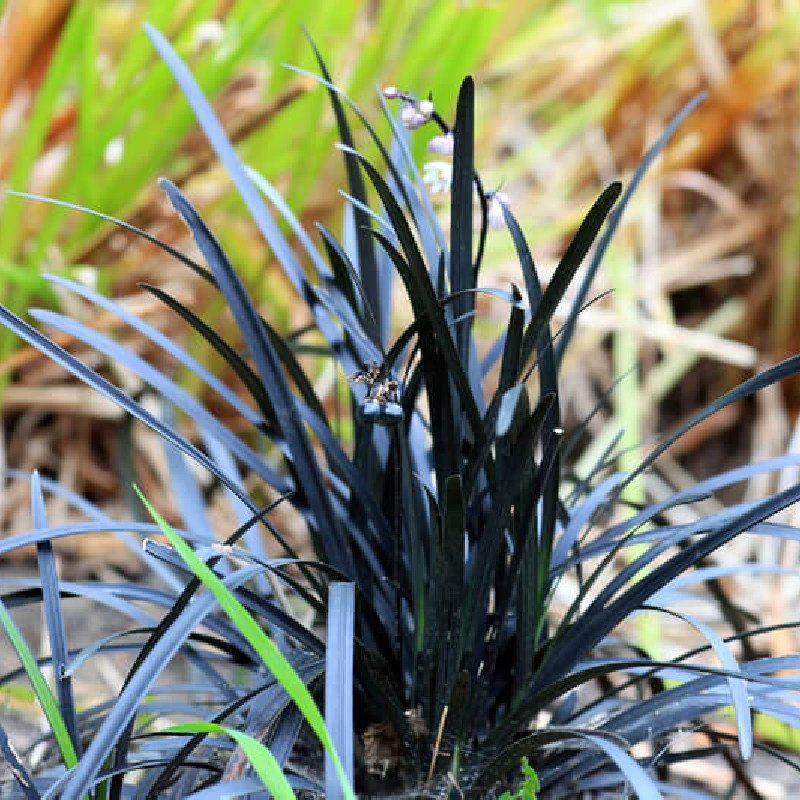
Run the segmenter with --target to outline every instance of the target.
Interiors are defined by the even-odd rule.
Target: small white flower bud
[[[430,119],[434,111],[434,105],[432,101],[427,99],[419,102],[418,107],[419,112],[424,116],[426,120]]]
[[[400,91],[394,86],[388,86],[383,89],[383,94],[385,98],[390,99],[395,99],[401,96]]]
[[[427,151],[432,154],[441,155],[452,155],[454,148],[454,138],[452,133],[447,133],[447,134],[435,136],[428,142]]]

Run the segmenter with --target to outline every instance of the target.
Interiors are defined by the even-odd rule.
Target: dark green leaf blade
[[[190,203],[174,184],[162,178],[160,183],[175,208],[185,221],[216,278],[237,322],[264,386],[269,388],[279,429],[289,448],[302,492],[307,499],[315,520],[316,540],[322,553],[327,553],[333,564],[347,574],[352,574],[352,559],[343,537],[310,442],[304,428],[295,399],[288,385],[278,358],[244,286],[216,240]]]

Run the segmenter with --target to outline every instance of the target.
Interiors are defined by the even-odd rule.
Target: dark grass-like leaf
[[[748,699],[746,681],[730,678],[728,684],[737,726],[739,747],[742,759],[746,761],[752,756],[753,748],[753,733]],[[722,639],[709,625],[694,617],[672,610],[645,605],[644,610],[657,610],[671,614],[686,622],[698,630],[706,639],[718,658],[722,667],[732,672],[739,671],[739,666],[731,650]]]
[[[40,800],[41,796],[34,783],[28,771],[9,741],[6,733],[1,721],[0,723],[0,752],[4,757],[10,771],[17,783],[20,789],[20,796],[24,796],[28,800]]]
[[[237,589],[234,593],[243,605],[251,611],[260,615],[268,625],[273,626],[275,634],[281,633],[290,636],[310,651],[322,655],[324,651],[324,645],[314,634],[301,624],[289,613],[278,607],[272,599],[246,589]],[[190,572],[185,564],[181,565],[179,555],[171,548],[156,542],[148,540],[144,544],[152,554],[175,567],[175,569],[188,577]],[[282,573],[275,562],[294,564],[300,567],[316,566],[314,564],[298,559],[273,559],[271,564],[261,565],[267,567],[293,588],[300,586],[292,577]],[[310,605],[320,612],[324,611],[318,600],[308,593],[298,592]],[[258,559],[246,557],[247,553],[231,553],[238,561],[258,564]],[[151,641],[157,637],[161,628],[167,630],[172,620],[164,618],[154,632]],[[175,605],[184,606],[185,593],[175,600]],[[191,596],[194,587],[190,580],[185,591]],[[208,560],[208,565],[221,556],[215,555]],[[152,646],[149,640],[144,647]]]
[[[211,611],[216,603],[216,598],[209,592],[198,597],[179,614],[168,633],[160,638],[139,665],[101,725],[79,763],[72,770],[62,795],[63,800],[79,800],[93,784],[103,764],[111,754],[121,733],[126,730],[146,695],[165,667],[180,649],[191,632]],[[252,577],[260,568],[249,568],[229,577],[226,582],[240,583]]]
[[[516,502],[536,503],[537,493],[531,485],[537,472],[531,458],[534,446],[540,436],[542,423],[547,412],[546,404],[541,404],[525,421],[520,431],[513,451],[508,459],[506,474],[513,475],[514,479],[499,482],[497,491],[492,499],[492,511],[484,526],[476,546],[470,555],[468,568],[470,573],[463,600],[461,629],[459,637],[459,655],[471,651],[474,659],[480,650],[488,620],[486,613],[495,565],[505,540],[505,531],[509,521],[512,508]]]
[[[334,582],[329,587],[325,688],[325,718],[334,748],[339,755],[345,772],[351,785],[353,785],[353,742],[354,738],[353,717],[353,651],[355,608],[355,594],[353,584]],[[332,761],[326,755],[325,766],[325,785],[327,798],[344,798],[344,792]]]
[[[671,662],[651,659],[610,659],[578,665],[573,672],[558,678],[555,682],[518,704],[504,720],[492,730],[485,744],[485,752],[499,751],[506,747],[530,716],[575,689],[605,675],[638,671],[638,675],[630,681],[621,683],[619,687],[593,704],[586,705],[585,714],[589,719],[595,718],[598,710],[596,706],[615,694],[656,674],[663,674],[680,663],[682,686],[678,687],[690,698],[712,686],[717,686],[727,679],[741,679],[779,689],[796,688],[796,682],[782,678],[772,677],[767,674],[797,661],[797,657],[782,657],[778,660],[768,659],[743,664],[735,671],[684,663],[683,660],[709,649],[708,645],[687,653]],[[631,706],[624,704],[621,711],[646,726],[648,716],[654,709],[642,709],[642,702]],[[646,703],[667,706],[674,700],[665,691]],[[721,706],[729,704],[729,695],[725,693],[718,696],[714,705]],[[678,725],[693,717],[693,710],[679,713]],[[626,735],[624,730],[612,724],[611,729]],[[576,724],[580,722],[581,714],[571,715]],[[686,675],[700,676],[687,682]]]
[[[625,521],[608,528],[581,551],[588,557],[599,552],[598,546],[614,541],[622,537],[629,531],[640,526],[667,508],[682,504],[688,504],[704,499],[714,492],[760,475],[800,464],[800,456],[793,453],[726,471],[699,482],[686,491],[677,493],[661,503],[654,504]],[[600,492],[596,491],[580,507],[580,517],[574,515],[564,534],[571,542],[573,538],[572,533],[576,533],[601,506],[599,494],[610,495],[610,491]],[[733,516],[742,505],[733,505],[721,515]],[[607,479],[616,487],[627,475],[616,475],[617,480]],[[593,507],[590,515],[584,514],[587,502]],[[668,534],[675,530],[669,526],[660,529]],[[708,519],[708,525],[714,525],[717,517],[713,516]],[[558,566],[558,560],[554,558],[553,563],[554,568]],[[779,528],[775,528],[774,535],[778,535]],[[607,490],[611,484],[604,484]],[[653,514],[649,508],[656,509]],[[561,540],[556,547],[561,547]]]
[[[447,324],[430,281],[429,275],[410,229],[401,209],[387,185],[373,165],[359,154],[355,153],[377,191],[394,227],[405,256],[404,260],[389,240],[377,231],[372,232],[392,258],[402,278],[413,307],[416,317],[427,314],[446,364],[448,374],[453,378],[459,397],[476,440],[482,437],[481,419],[463,364],[457,353]]]
[[[632,744],[669,732],[709,711],[729,703],[727,692],[720,691],[721,671],[708,670],[709,674],[681,682],[675,687],[633,704],[620,704],[619,712],[611,715],[603,724],[603,729],[612,730],[623,736]],[[796,656],[765,659],[742,665],[741,674],[753,681],[748,689],[752,694],[752,703],[757,708],[761,694],[760,686],[780,685],[796,693],[798,683],[794,680],[768,677],[766,673],[772,672],[797,662]],[[570,781],[596,767],[596,760],[592,754],[583,754],[566,762],[558,762],[540,771],[543,782],[550,789],[554,789],[558,782]],[[793,706],[786,704],[786,711],[791,713]],[[698,671],[692,664],[691,671]],[[684,669],[690,669],[690,665],[684,665]]]
[[[300,732],[301,725],[303,721],[302,714],[296,706],[290,704],[284,710],[270,737],[270,748],[279,764],[285,765]],[[311,681],[303,676],[307,683]]]
[[[155,296],[186,320],[220,355],[234,371],[246,387],[269,423],[269,427],[265,431],[277,446],[281,447],[284,442],[277,432],[275,412],[268,394],[258,377],[241,356],[195,313],[160,289],[145,283],[139,283],[141,287]],[[282,363],[297,387],[303,399],[317,416],[324,418],[325,414],[313,387],[284,340],[272,327],[262,320],[265,329]]]
[[[168,613],[155,629],[152,635],[139,652],[127,675],[123,690],[127,687],[144,663],[148,655],[164,638],[169,636],[173,625],[187,606],[190,599],[199,587],[199,581],[195,577],[186,587],[180,597],[172,603]],[[125,764],[133,730],[133,720],[132,717],[121,731],[117,739],[112,762],[115,768],[120,768]],[[227,543],[229,545],[237,540],[254,524],[265,517],[284,497],[280,499],[249,520],[232,535]],[[122,790],[122,774],[112,780],[112,794],[119,795]],[[216,563],[220,557],[212,557],[209,563]],[[225,684],[220,681],[220,685],[224,690]]]
[[[249,179],[245,170],[222,127],[191,73],[164,36],[152,26],[145,23],[145,30],[159,54],[172,73],[215,152],[227,170],[259,229],[275,254],[277,259],[300,294],[307,281],[293,252],[275,224],[263,200]]]
[[[175,431],[168,428],[145,409],[126,395],[122,391],[79,361],[73,356],[2,306],[0,306],[0,322],[30,344],[61,365],[77,377],[95,389],[189,455],[222,481],[236,496],[251,508],[256,510],[247,494],[225,476],[219,473],[212,461],[197,448],[182,437]]]
[[[417,670],[414,678],[412,704],[421,709],[423,719],[430,725],[438,712],[433,706],[441,696],[441,689],[444,679],[444,663],[441,643],[448,626],[447,603],[446,593],[448,585],[445,577],[441,580],[429,581],[426,590],[424,626],[422,630],[422,642],[416,666]],[[429,532],[431,539],[430,568],[431,574],[445,576],[448,560],[442,515],[432,489],[422,486],[428,506]],[[463,575],[463,555],[458,564],[459,585]],[[463,534],[459,540],[463,551]],[[438,681],[437,688],[433,690],[434,680]]]
[[[515,301],[510,313],[509,322],[505,333],[500,372],[496,394],[503,396],[516,382],[518,375],[518,367],[520,355],[524,321],[524,313],[517,303],[522,298],[516,286],[512,285],[512,295]]]
[[[259,173],[246,165],[246,173],[251,180],[278,210],[295,235],[313,264],[320,279],[324,281],[331,279],[331,273],[323,258],[295,215],[276,188],[265,178]]]
[[[586,498],[575,509],[570,509],[571,513],[568,524],[563,529],[551,553],[551,568],[560,569],[565,561],[570,550],[575,546],[580,532],[593,516],[597,510],[607,499],[615,487],[624,480],[625,475],[621,473],[616,473],[607,478],[594,488]]]
[[[261,726],[266,730],[277,714],[296,706],[287,706],[288,696],[282,686],[276,681],[272,680],[252,691],[248,692],[225,706],[213,715],[209,721],[219,723],[227,722],[242,709],[258,704],[257,713],[247,715],[251,720],[246,731],[252,735],[256,732],[255,725]],[[191,737],[174,755],[171,760],[152,781],[146,795],[147,800],[157,800],[170,784],[176,772],[185,765],[187,759],[195,749],[203,743],[207,735],[199,733]],[[324,662],[321,658],[295,664],[295,669],[304,681],[309,684],[318,678],[324,667]],[[276,753],[273,745],[273,753],[279,763],[283,763],[288,755],[286,751]],[[288,740],[286,744],[290,752],[296,739],[296,735]]]
[[[559,442],[558,437],[543,431],[543,451],[539,465],[530,477],[525,474],[524,459],[520,470],[512,468],[506,482],[518,485],[519,498],[515,503],[510,526],[514,536],[513,547],[507,565],[499,561],[494,585],[495,605],[491,633],[484,658],[485,667],[491,674],[500,658],[504,631],[514,627],[514,618],[508,616],[514,594],[519,591],[520,572],[526,553],[533,559],[542,559],[539,549],[542,544],[537,537],[541,492],[556,462]],[[537,635],[524,646],[533,652],[542,634],[542,612],[534,607],[528,620],[517,628],[516,635],[527,624]],[[525,433],[527,426],[542,427],[542,419],[546,417],[549,411],[546,397],[536,408],[528,421],[520,425],[520,435]],[[536,572],[528,588],[531,597],[539,599],[540,589]],[[526,661],[524,669],[525,681],[531,670],[532,661]],[[520,453],[514,452],[507,462],[513,465]],[[527,546],[529,539],[534,543],[530,553]]]
[[[425,204],[426,192],[418,194],[414,186],[404,174],[402,177],[406,195],[409,199],[409,212],[418,234],[426,262],[430,267],[432,271],[431,279],[433,284],[437,289],[437,293],[440,297],[444,292],[439,292],[438,288],[440,284],[444,285],[445,274],[440,274],[440,253],[443,253],[445,248],[443,235],[441,240],[436,238],[434,227],[438,227],[438,223],[434,226],[427,212]],[[394,144],[400,149],[400,144],[395,140]],[[444,269],[444,262],[441,267]]]
[[[460,446],[457,435],[449,382],[441,380],[441,376],[449,374],[448,363],[454,363],[459,374],[456,383],[462,391],[470,392],[468,383],[455,351],[453,341],[442,311],[433,295],[436,319],[429,316],[427,310],[419,307],[419,296],[413,284],[413,272],[408,267],[402,255],[383,235],[376,231],[372,233],[379,240],[392,259],[406,284],[409,295],[416,298],[415,316],[419,319],[424,316],[424,321],[418,325],[418,343],[422,355],[420,367],[424,375],[430,413],[430,430],[436,434],[437,443],[433,450],[437,476],[442,481],[457,471]],[[437,327],[445,330],[446,342],[438,336]],[[403,402],[411,403],[414,394],[407,392]],[[426,294],[431,288],[429,282],[422,294]],[[473,401],[474,414],[478,415],[477,407]],[[389,355],[395,351],[393,347]]]
[[[82,583],[62,582],[61,593],[63,598],[78,597],[93,601],[97,607],[111,609],[140,624],[144,628],[129,628],[119,632],[119,636],[132,635],[142,629],[150,632],[156,627],[156,619],[131,601],[143,602],[170,610],[175,600],[174,594],[157,591],[149,587],[136,587],[122,584],[109,589],[99,586],[95,583]],[[192,634],[190,640],[211,645],[238,664],[253,664],[253,656],[247,643],[235,627],[221,617],[213,616],[208,618],[206,625],[214,634]],[[33,587],[6,594],[4,600],[9,608],[35,606],[42,603],[42,594],[39,581],[35,579],[6,579],[5,584],[14,586]],[[223,695],[232,693],[230,686],[211,665],[215,657],[208,652],[203,653],[187,646],[183,651],[185,656],[199,668]],[[105,645],[97,646],[96,641],[78,651],[70,651],[65,674],[72,676],[91,652],[111,652],[117,649],[127,650],[139,647],[135,645],[111,646]],[[45,661],[49,664],[52,659],[48,657]]]
[[[379,287],[375,254],[373,241],[367,232],[369,225],[369,218],[358,206],[354,207],[356,240],[359,272],[368,303],[375,314],[380,313]],[[363,203],[367,203],[366,188],[358,164],[351,152],[343,151],[350,193],[355,199]],[[341,141],[349,148],[354,148],[354,143],[338,92],[328,89],[329,98],[334,111]],[[305,32],[312,48],[325,81],[331,85],[331,78],[323,59],[315,43],[306,30]]]
[[[257,797],[264,794],[264,784],[260,779],[253,777],[246,777],[220,783],[216,783],[192,793],[186,796],[185,800],[224,800],[228,797]],[[289,784],[298,788],[307,788],[301,785],[297,787],[294,782],[294,776],[289,776],[288,780]],[[309,789],[314,785],[309,783]]]
[[[470,797],[479,797],[500,777],[505,777],[512,767],[519,764],[521,756],[530,756],[540,748],[558,743],[568,743],[572,740],[593,745],[587,749],[584,744],[567,744],[567,748],[582,751],[598,749],[614,763],[639,798],[648,798],[648,800],[664,800],[657,787],[647,773],[626,751],[627,747],[625,739],[611,731],[594,730],[590,731],[564,727],[551,726],[545,729],[528,735],[497,757],[493,763],[469,783]]]
[[[454,135],[453,169],[451,191],[450,244],[450,286],[452,294],[475,287],[472,251],[473,224],[474,140],[474,80],[468,75],[462,82],[458,97]],[[471,334],[471,326],[463,325],[456,332],[456,348],[462,363],[468,365]],[[464,297],[454,306],[453,313],[457,316],[472,311],[472,298]]]
[[[399,588],[407,583],[414,636],[411,653],[405,652],[406,662],[405,671],[411,681],[416,672],[419,653],[423,640],[426,609],[426,579],[430,563],[432,543],[429,538],[427,512],[422,488],[415,476],[408,439],[398,430],[394,429],[392,444],[395,458],[399,460],[399,483],[401,520],[397,520],[395,527],[403,539],[397,538],[393,561],[397,566]],[[411,644],[411,630],[405,638],[407,644]],[[402,621],[404,615],[400,614],[398,622]],[[401,582],[400,575],[406,579]]]
[[[314,522],[310,527],[320,552],[327,554],[333,564],[348,573],[352,573],[352,558],[346,548],[310,443],[302,424],[295,399],[288,386],[278,358],[240,279],[217,242],[189,202],[177,188],[168,181],[162,179],[161,184],[179,214],[183,217],[216,277],[236,319],[264,386],[269,388],[279,429],[291,453],[293,466],[298,476],[298,482],[314,516]]]
[[[64,764],[68,767],[74,766],[78,760],[72,741],[60,712],[58,702],[53,695],[29,646],[16,624],[8,612],[5,604],[0,598],[0,624],[5,631],[31,685],[37,701],[44,714]]]
[[[357,367],[348,360],[339,331],[326,310],[320,303],[312,286],[306,277],[293,251],[275,223],[264,201],[250,180],[244,167],[204,95],[186,66],[163,35],[149,24],[145,24],[145,30],[180,86],[210,144],[227,170],[252,217],[296,291],[307,302],[320,330],[337,358],[343,359],[345,370],[354,371]]]
[[[200,433],[205,445],[206,451],[222,473],[238,485],[244,487],[244,482],[232,454],[222,444],[201,427]],[[266,544],[259,528],[254,526],[246,529],[244,540],[247,550],[265,562],[268,558]],[[250,509],[224,487],[222,488],[232,508],[239,526],[246,526],[253,515]],[[277,530],[266,517],[266,526],[272,536]],[[182,584],[178,591],[182,590]]]
[[[394,171],[401,176],[399,190],[406,200],[408,209],[420,234],[430,266],[437,264],[436,272],[432,276],[433,283],[437,288],[437,293],[440,297],[445,291],[439,291],[440,282],[443,288],[449,269],[449,248],[430,197],[409,146],[410,132],[399,123],[397,116],[392,113],[382,92],[377,93],[379,102],[392,131],[392,142],[394,150],[401,158],[392,158],[391,163]],[[405,172],[410,173],[414,181],[413,185],[405,179]],[[439,264],[438,252],[442,254],[441,264]],[[429,233],[424,233],[427,228]]]
[[[271,434],[275,435],[275,413],[268,395],[257,376],[236,350],[229,345],[217,332],[203,321],[199,316],[161,289],[146,283],[139,283],[140,287],[156,297],[187,321],[214,349],[233,370],[245,386],[255,401],[265,420],[256,417],[254,421],[263,425],[266,419]]]
[[[216,286],[216,282],[211,272],[185,255],[175,248],[153,236],[145,231],[125,221],[84,206],[38,195],[11,191],[8,194],[13,194],[26,198],[64,207],[85,213],[111,222],[117,226],[136,234],[183,263],[210,283]]]
[[[707,493],[687,494],[680,497],[672,497],[646,507],[631,519],[631,525],[618,526],[626,531],[623,536],[607,537],[605,533],[594,542],[581,548],[568,562],[568,566],[579,566],[590,557],[589,552],[605,556],[581,586],[580,592],[563,617],[554,638],[557,639],[561,632],[570,624],[577,613],[582,600],[597,581],[619,551],[624,547],[639,543],[644,544],[649,543],[650,532],[641,533],[634,537],[640,527],[653,519],[666,510],[687,502],[697,501],[707,499]],[[691,525],[671,529],[662,527],[654,538],[662,542],[668,539],[673,546],[694,534],[718,526],[735,515],[731,513],[723,512],[719,520],[701,519],[695,528]],[[558,580],[563,571],[563,565],[551,569],[551,578]],[[609,590],[608,585],[603,591],[605,595]],[[568,532],[570,536],[578,531],[574,530]]]
[[[654,463],[660,455],[664,452],[681,436],[695,426],[718,411],[786,378],[796,374],[800,371],[800,355],[795,355],[761,372],[732,389],[694,415],[660,443],[627,477],[614,493],[614,499],[628,485]]]
[[[445,489],[442,528],[442,540],[441,549],[443,592],[441,607],[435,610],[442,620],[437,628],[435,644],[438,668],[437,680],[433,697],[438,704],[433,710],[435,719],[442,713],[441,703],[451,695],[458,665],[458,650],[450,644],[460,632],[462,621],[461,601],[463,592],[465,509],[460,476],[452,476],[447,482]]]
[[[616,589],[647,565],[669,546],[669,542],[657,544],[623,570],[624,580],[614,579],[574,624],[554,642],[552,651],[534,680],[531,693],[535,693],[558,675],[567,672],[623,619],[637,609],[660,588],[743,531],[800,499],[800,487],[794,486],[755,505],[732,521],[685,548],[636,582],[616,600],[605,605]]]
[[[205,722],[189,722],[165,728],[164,733],[218,733],[225,734],[231,737],[245,754],[253,769],[259,776],[263,784],[277,800],[295,800],[295,796],[291,786],[284,775],[281,767],[274,758],[270,750],[257,739],[249,736],[238,729]],[[218,745],[216,739],[213,744]]]
[[[81,753],[81,743],[73,694],[71,677],[67,674],[67,642],[56,563],[51,540],[43,539],[37,545],[37,559],[42,588],[42,594],[55,682],[60,712],[78,758]],[[31,479],[31,503],[33,524],[37,528],[47,528],[47,521],[45,507],[38,472],[33,472]]]
[[[344,249],[329,230],[322,224],[318,222],[316,226],[325,247],[336,285],[352,309],[359,309],[359,304],[355,290],[357,288],[363,309],[363,320],[368,321],[374,341],[382,344],[382,337],[376,316],[366,299],[366,293],[358,273]]]
[[[543,487],[543,502],[538,534],[540,541],[535,562],[535,583],[537,594],[532,600],[534,605],[530,612],[536,618],[540,618],[545,612],[543,605],[545,599],[550,556],[552,551],[559,500],[559,488],[561,480],[560,452],[556,452],[556,460]],[[554,431],[561,427],[557,367],[549,325],[545,324],[536,343],[540,390],[541,396],[552,395],[554,399],[544,424],[545,429]],[[511,211],[503,205],[502,210],[508,228],[512,238],[525,281],[531,313],[543,303],[542,289],[530,250],[519,226]],[[583,260],[581,255],[576,252],[575,261]]]
[[[118,304],[78,283],[57,275],[44,275],[48,280],[88,300],[94,304],[112,313],[132,328],[140,332],[199,377],[220,396],[224,398],[234,409],[252,422],[257,422],[258,418],[248,406],[216,376],[180,347],[171,339]]]
[[[670,122],[656,142],[650,148],[638,166],[625,192],[616,208],[609,218],[606,230],[600,240],[573,302],[572,308],[566,320],[562,334],[556,347],[556,360],[559,365],[574,334],[580,309],[584,303],[603,257],[618,226],[625,208],[649,167],[666,145],[679,125],[706,97],[706,93],[700,93],[688,102]]]
[[[140,492],[140,497],[166,537],[196,575],[203,581],[222,608],[249,642],[266,668],[272,672],[297,705],[327,753],[331,757],[345,797],[349,800],[355,800],[355,796],[333,745],[322,717],[306,685],[274,643],[226,586],[173,530],[146,500]]]
[[[144,645],[128,672],[126,684],[130,681],[150,653],[164,637],[168,635],[180,616],[186,609],[202,585],[198,577],[192,576],[179,597],[173,599],[168,612],[155,629],[149,639]],[[224,544],[229,547],[234,544],[254,525],[265,518],[285,498],[280,498],[262,509],[243,525],[227,538]],[[222,558],[222,554],[212,556],[206,564],[212,569]]]
[[[557,306],[591,246],[622,191],[622,184],[614,181],[603,192],[593,205],[581,224],[562,257],[550,282],[535,309],[531,308],[533,316],[526,329],[523,340],[520,367],[523,371],[533,350],[537,346],[543,329],[549,322]],[[559,338],[559,344],[563,343],[569,332],[565,325]],[[504,207],[504,215],[513,222],[513,218]],[[577,307],[581,308],[585,299],[583,296]],[[558,349],[556,356],[558,362]]]
[[[357,116],[380,153],[406,205],[410,207],[410,199],[401,179],[402,171],[395,163],[375,130],[353,100],[346,95],[341,89],[329,80],[314,73],[293,65],[283,64],[282,66],[296,73],[310,78],[326,88],[329,92],[334,94],[347,105]],[[359,199],[363,196],[353,191],[351,186],[351,195],[360,202],[366,204],[366,200]],[[342,145],[355,149],[353,144],[349,144],[342,139]],[[384,110],[387,110],[382,96],[379,92],[379,99],[384,105]]]
[[[129,368],[215,436],[245,464],[280,493],[286,494],[291,488],[283,477],[237,437],[212,414],[188,393],[129,349],[110,338],[66,316],[48,310],[32,309],[30,315],[49,325],[72,335]],[[213,474],[220,478],[219,471],[207,457]]]
[[[183,453],[172,445],[164,441],[163,448],[167,463],[174,497],[186,527],[210,539],[214,538],[213,528],[206,510],[202,489],[197,480],[189,469]],[[175,427],[177,422],[174,406],[162,398],[162,419],[168,426]]]

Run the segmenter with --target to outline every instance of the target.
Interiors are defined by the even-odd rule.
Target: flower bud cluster
[[[384,87],[383,94],[388,99],[401,99],[404,103],[400,116],[401,122],[408,129],[415,130],[421,127],[433,118],[435,111],[434,104],[430,98],[418,101],[411,95],[400,90],[393,86]]]
[[[398,99],[404,103],[399,116],[402,123],[408,130],[415,130],[434,119],[441,128],[442,133],[431,138],[427,145],[427,152],[441,156],[452,156],[454,149],[454,134],[436,113],[432,99],[418,100],[394,86],[388,86],[383,89],[383,95],[388,99]],[[450,191],[452,180],[452,164],[440,161],[432,161],[425,164],[423,180],[434,194]],[[501,228],[506,224],[502,206],[510,204],[506,193],[498,190],[484,194],[488,205],[486,222],[490,228]],[[477,185],[480,191],[480,182],[476,179]]]

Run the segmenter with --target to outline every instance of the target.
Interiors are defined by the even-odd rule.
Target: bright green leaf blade
[[[66,726],[58,708],[58,704],[38,665],[36,660],[22,635],[0,599],[0,621],[5,629],[18,656],[28,676],[40,705],[47,719],[60,751],[66,767],[71,769],[77,762],[77,757]]]
[[[276,800],[295,800],[295,795],[280,766],[268,748],[256,739],[240,731],[214,723],[202,722],[190,722],[169,727],[161,732],[172,733],[223,733],[233,738],[246,754],[256,772]]]

